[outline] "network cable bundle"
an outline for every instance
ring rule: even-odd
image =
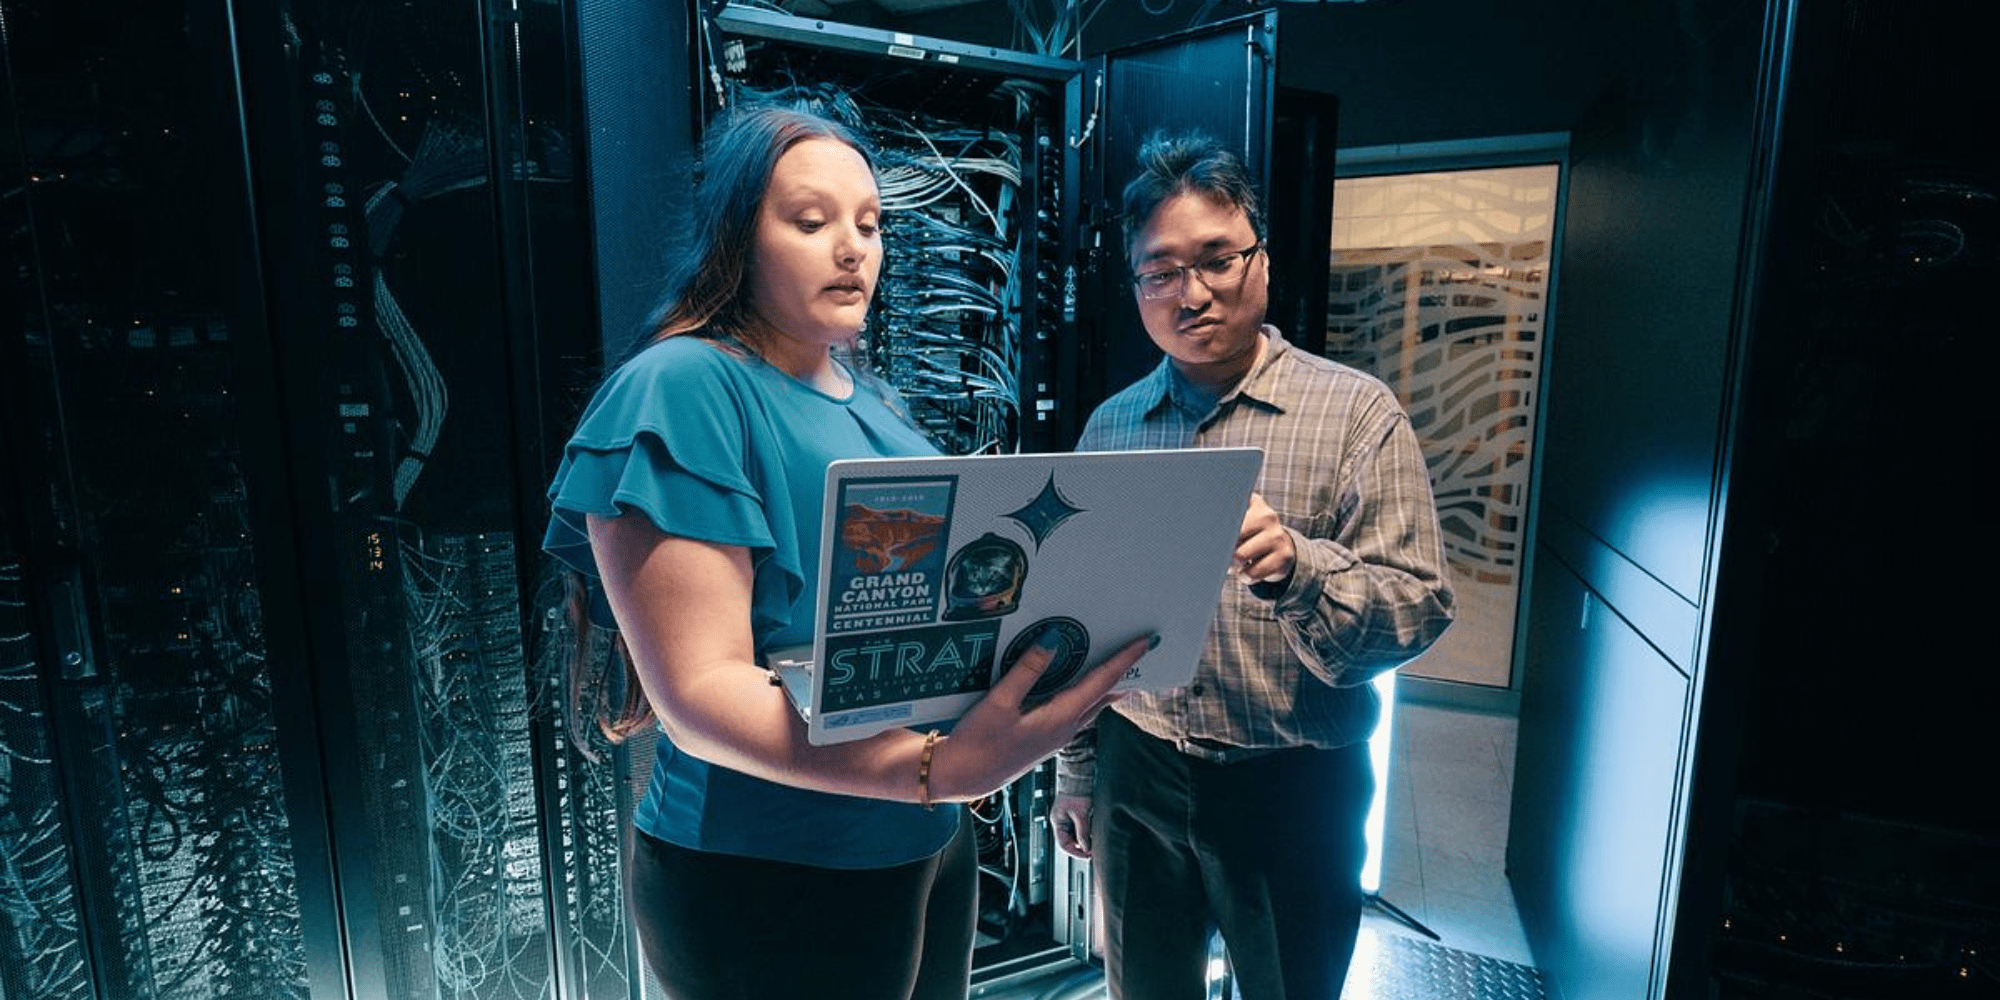
[[[883,152],[881,183],[885,215],[885,273],[865,348],[874,364],[905,394],[920,425],[948,452],[969,453],[1011,450],[1018,421],[1018,344],[1016,265],[1018,256],[1011,219],[1020,184],[1019,144],[1010,134],[952,127],[934,120],[900,121],[876,131],[875,140]],[[983,177],[995,182],[974,186]]]

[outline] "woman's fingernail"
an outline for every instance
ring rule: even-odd
[[[1154,633],[1149,638],[1147,642],[1147,647],[1149,651],[1157,648],[1161,641],[1161,637],[1158,633]]]

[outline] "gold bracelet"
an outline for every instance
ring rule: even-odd
[[[930,730],[926,736],[920,757],[918,772],[919,802],[927,811],[935,808],[931,797],[930,776],[931,765],[936,744],[942,734],[937,730]]]

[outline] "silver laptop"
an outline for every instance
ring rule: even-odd
[[[1055,658],[1029,697],[1043,699],[1132,639],[1158,632],[1162,641],[1131,670],[1118,687],[1156,690],[1186,685],[1195,671],[1263,456],[1261,448],[840,460],[828,469],[819,555],[817,620],[812,644],[772,650],[767,657],[817,745],[859,739],[884,730],[954,720],[979,699],[998,676],[1045,633],[1056,638]]]

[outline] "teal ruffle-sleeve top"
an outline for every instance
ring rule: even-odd
[[[553,511],[543,548],[590,581],[594,605],[603,606],[584,516],[645,516],[664,533],[748,548],[754,566],[751,629],[758,651],[812,640],[824,473],[833,459],[933,454],[937,451],[900,413],[900,401],[880,382],[859,377],[845,399],[824,394],[755,357],[702,338],[681,335],[650,345],[615,371],[598,390],[569,441],[549,493]],[[648,789],[635,813],[636,826],[657,838],[692,849],[834,868],[886,867],[930,856],[943,847],[958,826],[958,807],[936,809],[797,789],[706,763],[661,736]]]

